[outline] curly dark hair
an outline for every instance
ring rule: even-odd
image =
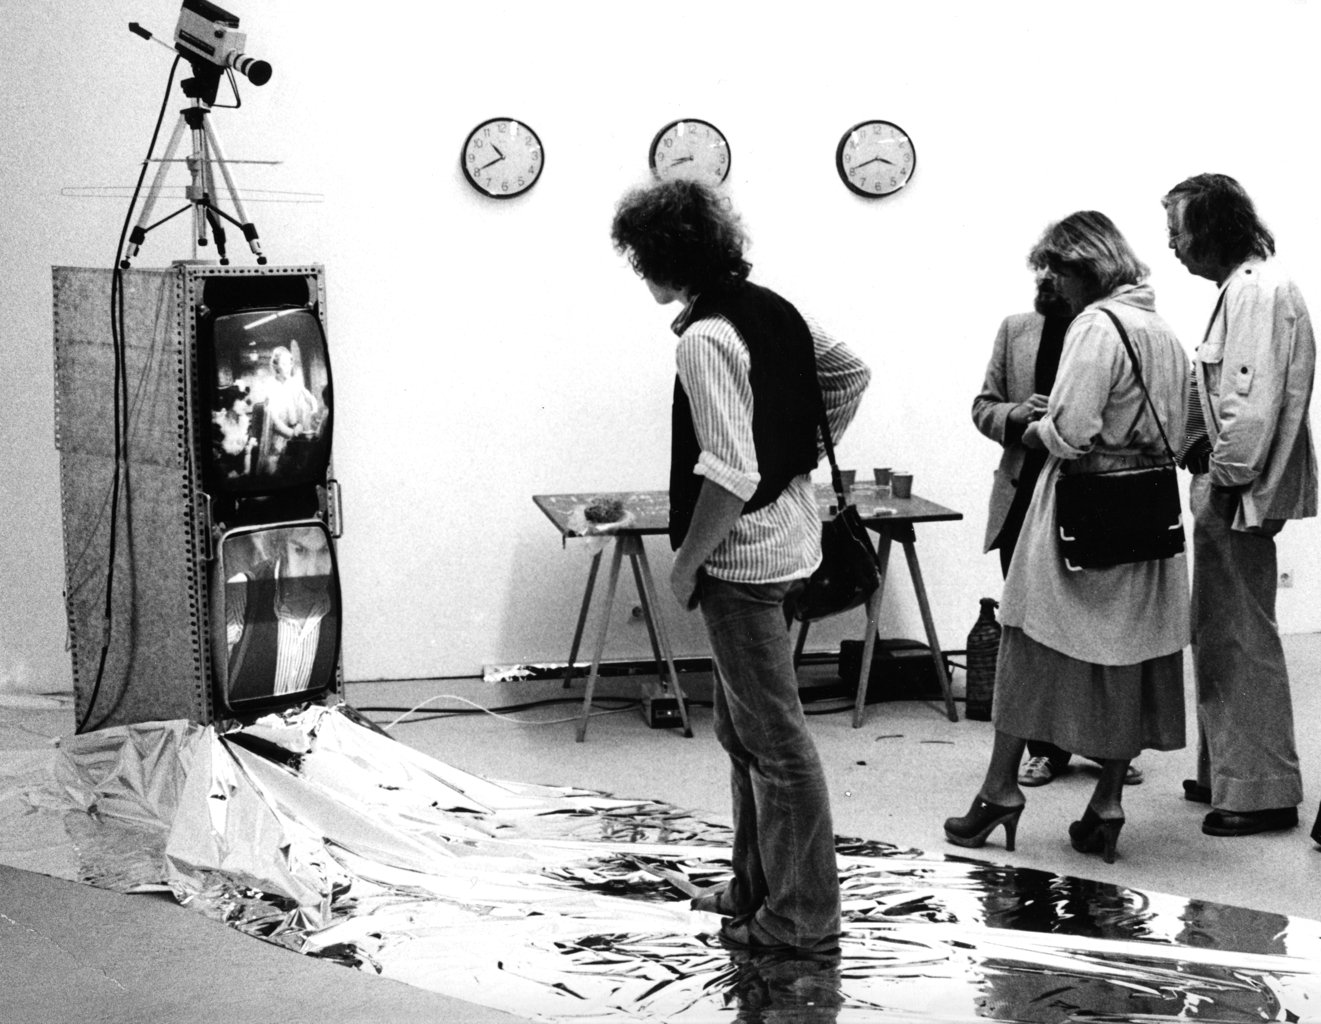
[[[677,178],[634,189],[619,200],[610,231],[616,249],[627,255],[635,271],[656,284],[681,289],[693,294],[747,278],[752,266],[742,255],[749,240],[729,202],[703,183]]]
[[[1136,255],[1127,241],[1111,219],[1099,211],[1078,211],[1049,226],[1029,253],[1028,263],[1033,269],[1048,268],[1054,271],[1067,270],[1079,276],[1087,285],[1090,301],[1104,297],[1123,285],[1136,285],[1146,280],[1150,270]]]
[[[1233,178],[1223,174],[1205,173],[1188,178],[1171,189],[1162,199],[1162,205],[1167,209],[1176,204],[1182,205],[1182,229],[1189,237],[1188,251],[1190,256],[1233,268],[1253,256],[1264,259],[1275,254],[1275,239],[1257,215],[1254,203],[1240,184]]]

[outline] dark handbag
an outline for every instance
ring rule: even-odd
[[[874,548],[856,507],[848,502],[835,456],[823,400],[820,427],[820,432],[831,467],[832,482],[837,498],[837,513],[823,524],[821,537],[822,559],[794,604],[793,613],[797,620],[806,622],[825,618],[858,607],[867,601],[879,586],[879,575]]]
[[[1077,571],[1169,558],[1185,551],[1185,542],[1175,466],[1171,464],[1086,474],[1062,475],[1055,484],[1056,518],[1059,551],[1068,570]],[[1115,324],[1172,461],[1174,456],[1147,389],[1136,354],[1120,321],[1110,309],[1102,309]]]

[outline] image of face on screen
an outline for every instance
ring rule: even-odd
[[[330,405],[329,373],[323,337],[313,313],[306,309],[238,313],[217,319],[214,329],[217,403],[223,407],[213,411],[213,462],[222,479],[237,483],[294,484],[308,482],[328,458]],[[238,413],[224,407],[236,388],[246,390],[245,408]]]
[[[223,553],[226,574],[225,615],[228,652],[228,697],[231,704],[318,689],[327,684],[333,671],[338,615],[335,599],[332,555],[327,534],[320,526],[272,528],[225,539]]]

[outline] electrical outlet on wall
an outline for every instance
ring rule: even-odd
[[[1278,584],[1278,588],[1289,588],[1293,586],[1294,578],[1293,573],[1289,571],[1282,571],[1279,573]]]

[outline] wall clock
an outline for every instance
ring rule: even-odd
[[[851,191],[860,196],[875,198],[892,194],[903,188],[912,177],[916,163],[915,149],[909,136],[902,128],[889,121],[872,119],[859,123],[844,133],[837,147],[836,165],[840,178]]]
[[[507,118],[491,118],[474,128],[464,143],[461,160],[465,178],[474,189],[484,196],[499,199],[508,199],[525,193],[538,181],[544,166],[544,153],[541,140],[527,124]]]
[[[649,153],[649,162],[654,175],[661,180],[684,178],[694,179],[713,186],[722,184],[729,172],[731,160],[730,148],[724,135],[714,125],[699,119],[684,119],[671,122],[661,129],[652,141]]]

